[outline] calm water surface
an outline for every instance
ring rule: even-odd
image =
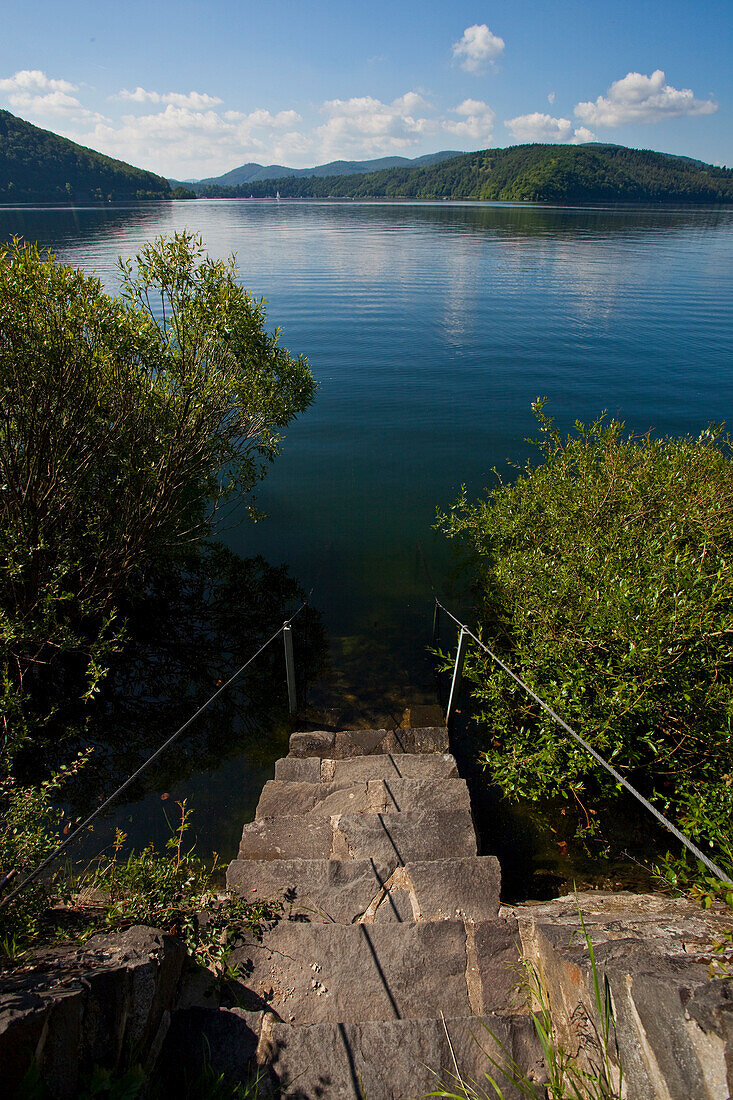
[[[201,232],[210,255],[223,257],[235,250],[242,283],[267,301],[269,324],[282,328],[282,341],[292,352],[307,354],[320,388],[315,404],[288,432],[285,447],[259,492],[259,504],[270,518],[255,526],[245,522],[224,537],[242,555],[261,553],[273,564],[284,562],[312,596],[330,635],[335,665],[346,666],[356,650],[374,656],[371,680],[359,663],[365,693],[381,691],[427,699],[428,682],[423,654],[431,619],[431,589],[452,596],[452,552],[432,529],[436,507],[446,508],[465,484],[472,495],[491,483],[491,468],[526,458],[534,425],[529,403],[542,394],[563,428],[606,409],[640,432],[696,433],[711,420],[733,420],[733,212],[719,209],[555,208],[504,205],[203,200],[122,208],[0,208],[0,236],[20,233],[55,250],[61,259],[97,273],[112,290],[116,286],[115,260],[135,253],[150,237],[185,227]],[[245,802],[220,794],[216,806],[239,814]]]

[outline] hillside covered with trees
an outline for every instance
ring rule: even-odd
[[[109,201],[159,199],[172,198],[173,194],[167,181],[153,173],[103,155],[29,123],[4,110],[0,110],[0,202]]]
[[[282,197],[327,198],[461,199],[491,201],[520,201],[566,203],[628,202],[733,203],[733,170],[663,153],[608,145],[573,146],[532,144],[465,154],[432,166],[392,169],[350,176],[291,178],[268,181],[252,181],[238,187],[194,187],[198,194],[210,197],[267,197],[279,190]]]

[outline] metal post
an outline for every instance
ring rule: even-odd
[[[446,717],[446,725],[450,725],[452,719],[454,714],[461,683],[464,660],[470,636],[466,627],[462,625],[459,637],[458,646]]]
[[[439,606],[436,599],[434,606],[434,611],[432,631],[432,637],[433,645],[437,644],[439,636]]]
[[[285,622],[283,628],[284,645],[289,708],[290,714],[295,714],[297,709],[297,704],[293,648],[292,633],[292,629],[289,622]]]

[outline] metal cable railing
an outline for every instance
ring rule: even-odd
[[[446,721],[450,721],[455,709],[468,640],[470,638],[505,672],[559,725],[580,745],[622,786],[630,793],[709,870],[724,884],[733,886],[729,876],[724,872],[664,815],[650,802],[585,740],[578,734],[550,707],[508,666],[495,654],[464,624],[435,597],[436,613],[439,608],[460,628],[459,642],[450,693]]]
[[[273,635],[269,637],[249,659],[224,683],[132,774],[30,873],[13,890],[0,900],[0,910],[13,900],[70,846],[72,842],[128,788],[145,772],[147,768],[169,748],[219,696],[223,694],[262,653],[282,634],[284,639],[287,687],[290,713],[295,713],[296,699],[291,623],[309,603],[310,593],[298,609]],[[0,886],[9,884],[10,876],[6,875]]]

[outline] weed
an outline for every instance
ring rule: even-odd
[[[582,1046],[583,1059],[569,1052],[559,1039],[539,973],[529,961],[524,961],[525,985],[530,1001],[535,1007],[531,1014],[534,1026],[542,1051],[547,1082],[540,1086],[507,1051],[504,1045],[484,1022],[481,1027],[499,1048],[499,1056],[495,1057],[473,1036],[494,1071],[523,1096],[535,1100],[622,1100],[623,1072],[617,1043],[615,1019],[610,987],[606,975],[599,974],[591,937],[579,909],[582,934],[589,952],[595,1013],[590,1014],[582,1007],[573,1020],[577,1027],[585,1025],[586,1034]],[[505,1089],[491,1071],[484,1072],[485,1084],[462,1077],[446,1027],[446,1034],[453,1062],[453,1071],[448,1073],[451,1081],[428,1095],[446,1100],[504,1100]]]

